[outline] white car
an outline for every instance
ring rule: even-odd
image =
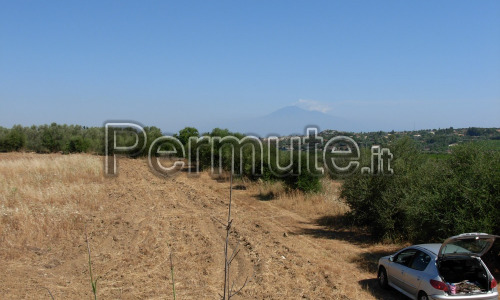
[[[489,300],[498,300],[497,282],[480,257],[489,250],[498,236],[481,233],[465,233],[447,239],[443,244],[427,244],[415,245],[402,249],[393,255],[382,257],[378,264],[378,282],[383,288],[392,287],[412,299],[425,300],[431,299],[470,300],[478,299]]]

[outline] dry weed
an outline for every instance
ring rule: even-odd
[[[341,183],[324,178],[321,181],[323,189],[320,193],[310,194],[299,191],[291,191],[286,189],[282,182],[260,182],[253,187],[258,190],[260,200],[273,200],[274,204],[282,208],[296,212],[304,216],[310,217],[333,216],[339,216],[344,214],[349,211],[348,206],[339,197],[339,190]]]
[[[102,163],[99,157],[84,155],[52,155],[48,160],[46,155],[23,155],[1,156],[0,161],[0,240],[2,244],[15,251],[3,252],[2,255],[13,256],[20,254],[19,250],[27,246],[38,247],[49,244],[55,239],[75,237],[70,232],[83,229],[83,214],[99,209],[99,202],[103,188]]]

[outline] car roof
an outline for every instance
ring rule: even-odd
[[[442,244],[440,243],[433,243],[431,244],[424,244],[414,245],[414,247],[417,247],[422,248],[428,251],[429,251],[434,254],[437,255],[440,249]]]

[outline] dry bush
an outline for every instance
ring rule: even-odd
[[[82,230],[84,225],[83,215],[88,212],[99,209],[99,202],[103,188],[102,162],[98,157],[85,155],[51,155],[50,158],[46,155],[7,154],[0,156],[0,244],[14,251],[2,251],[3,255],[10,256],[19,254],[19,250],[28,246],[37,247],[48,244],[55,239],[76,237],[70,233],[75,230]]]
[[[321,192],[317,193],[306,193],[296,190],[290,190],[285,187],[283,183],[279,181],[271,182],[260,182],[255,186],[259,193],[258,197],[262,200],[273,200],[273,203],[285,209],[291,210],[307,217],[332,216],[338,216],[343,215],[350,210],[345,203],[339,196],[340,183],[324,177],[321,182],[323,188]]]
[[[259,193],[258,197],[262,200],[273,200],[287,195],[285,187],[281,181],[263,181],[259,180],[258,184],[256,185],[256,189],[257,187]]]

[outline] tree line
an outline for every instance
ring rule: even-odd
[[[0,127],[0,152],[23,151],[41,153],[86,153],[104,155],[106,142],[111,148],[115,136],[108,136],[108,140],[106,141],[104,127],[89,127],[77,125],[71,125],[52,123],[53,124],[25,127],[15,124],[11,129]],[[243,170],[241,175],[252,180],[260,178],[269,181],[282,181],[291,189],[297,189],[306,192],[318,192],[321,188],[319,176],[309,173],[306,167],[308,157],[303,153],[290,153],[286,151],[280,151],[279,156],[271,150],[272,156],[256,157],[257,161],[253,162],[253,154],[250,147],[242,147],[243,155],[242,159],[238,156],[234,163],[234,168]],[[189,138],[206,136],[222,138],[228,136],[233,136],[241,140],[245,135],[225,129],[217,128],[202,134],[194,127],[187,127],[172,135],[187,147]],[[199,159],[197,163],[200,170],[207,170],[212,166],[211,144],[199,146],[198,153]],[[158,127],[143,127],[147,138],[146,147],[139,153],[135,156],[147,156],[151,143],[157,138],[163,135]],[[221,164],[225,170],[230,170],[232,157],[230,147],[223,147],[220,152],[215,153],[214,157],[216,165]],[[116,141],[118,145],[125,146],[133,145],[136,141],[135,135],[129,133],[134,128],[124,128],[116,133]],[[271,170],[268,166],[277,163],[282,166],[293,165],[295,176],[285,176],[286,172],[279,170]],[[300,174],[296,171],[298,167],[302,168]],[[257,168],[254,173],[253,165]],[[263,174],[259,177],[255,174]],[[194,157],[197,153],[192,153]]]

